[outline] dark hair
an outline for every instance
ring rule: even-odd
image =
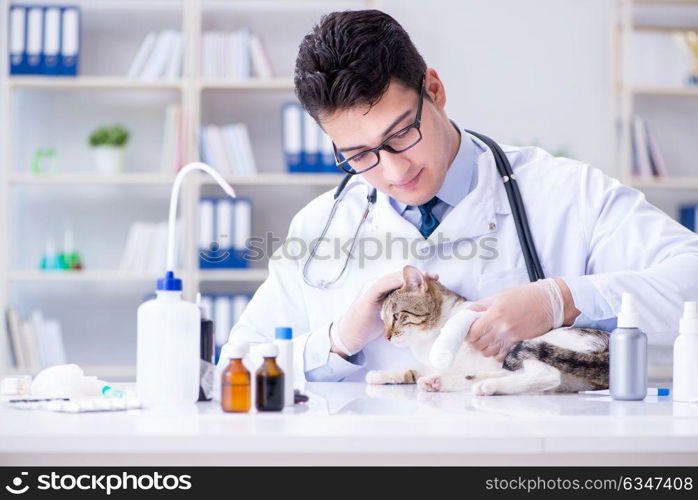
[[[322,17],[319,24],[302,40],[296,62],[294,81],[296,96],[307,112],[317,120],[320,112],[332,113],[337,110],[363,105],[373,106],[385,92],[393,78],[418,91],[422,77],[426,70],[426,64],[402,26],[391,16],[378,10],[356,10],[330,13]]]

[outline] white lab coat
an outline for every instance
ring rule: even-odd
[[[231,341],[264,342],[272,338],[275,326],[292,326],[294,331],[296,381],[307,373],[309,380],[335,380],[360,381],[370,369],[409,367],[413,362],[409,350],[391,345],[382,336],[368,344],[354,364],[329,353],[328,329],[331,322],[344,312],[365,282],[412,264],[426,271],[439,273],[442,284],[471,300],[481,299],[502,289],[529,281],[508,200],[491,154],[478,138],[472,138],[485,152],[477,157],[475,188],[443,218],[442,222],[426,241],[416,227],[399,215],[391,205],[387,196],[379,191],[376,203],[360,235],[365,252],[363,262],[353,258],[341,280],[329,289],[315,289],[304,282],[302,273],[309,242],[319,237],[333,203],[333,189],[315,198],[295,215],[289,227],[287,246],[279,248],[269,263],[269,276],[257,291],[231,333]],[[646,201],[644,194],[582,162],[554,157],[538,147],[522,148],[502,145],[518,180],[535,245],[546,277],[566,277],[593,289],[598,300],[593,313],[606,318],[619,308],[622,292],[635,293],[643,330],[647,332],[650,342],[676,328],[684,300],[698,300],[698,236]],[[351,239],[366,207],[367,182],[359,175],[349,183],[362,183],[349,191],[337,211],[327,238]],[[336,275],[344,260],[315,260],[309,271],[312,279],[329,279]],[[453,241],[458,241],[459,256],[471,255],[474,244],[478,255],[470,259],[446,257],[454,248]],[[386,231],[393,236],[392,254],[376,251],[379,241],[385,251]],[[406,242],[418,251],[403,255]],[[320,247],[321,256],[331,254],[326,247]],[[281,254],[284,248],[301,252]],[[370,260],[367,255],[381,255]]]

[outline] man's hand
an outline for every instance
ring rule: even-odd
[[[562,325],[571,325],[580,312],[575,308],[571,294],[563,280],[557,279],[546,279],[509,288],[472,304],[470,308],[477,311],[486,311],[472,325],[466,340],[474,348],[481,351],[483,355],[503,361],[512,346],[519,341],[534,338]]]
[[[392,291],[404,286],[403,271],[401,270],[370,281],[366,283],[344,315],[343,315],[330,326],[331,351],[341,355],[346,358],[357,353],[370,341],[380,336],[384,329],[384,325],[380,315],[383,300]],[[438,274],[424,273],[431,279],[438,280]]]

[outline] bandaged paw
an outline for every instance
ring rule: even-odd
[[[442,328],[431,349],[429,359],[430,364],[436,369],[442,371],[448,369],[452,364],[458,351],[461,347],[466,338],[472,323],[484,313],[466,309],[462,309],[451,317]]]

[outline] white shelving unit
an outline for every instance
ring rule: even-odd
[[[125,185],[171,185],[176,176],[165,174],[143,174],[139,173],[131,174],[126,173],[115,175],[91,174],[75,174],[66,173],[53,175],[9,174],[8,179],[10,184],[27,185]],[[264,186],[299,185],[304,186],[334,186],[341,178],[341,174],[294,174],[272,173],[260,173],[254,176],[234,175],[223,175],[228,182],[235,185]],[[202,185],[215,184],[214,180],[204,177],[201,181]]]
[[[175,176],[166,174],[128,173],[118,174],[106,174],[106,175],[83,173],[63,173],[59,174],[34,175],[32,174],[9,174],[8,181],[10,184],[21,185],[93,185],[97,184],[106,185],[171,185]]]
[[[127,212],[141,213],[157,220],[166,220],[168,193],[175,174],[139,167],[117,175],[101,175],[90,172],[90,166],[43,175],[30,174],[26,158],[30,147],[24,137],[17,115],[18,102],[33,102],[37,99],[52,103],[68,98],[85,107],[80,97],[100,104],[99,112],[107,108],[124,115],[124,108],[156,106],[160,103],[179,102],[185,118],[186,161],[198,160],[198,126],[223,120],[246,122],[250,128],[259,174],[254,176],[225,176],[240,194],[252,198],[255,217],[274,222],[277,231],[285,230],[296,207],[286,204],[288,198],[299,208],[311,198],[337,184],[341,174],[287,174],[281,160],[280,103],[294,99],[292,73],[297,47],[303,34],[327,11],[368,7],[369,1],[276,0],[144,0],[71,1],[82,8],[82,47],[80,77],[8,76],[7,48],[0,44],[0,226],[7,232],[0,239],[0,306],[16,305],[30,309],[57,302],[64,308],[79,304],[94,286],[97,290],[79,310],[87,319],[78,322],[73,311],[59,308],[45,312],[63,323],[68,359],[89,367],[89,372],[104,378],[132,378],[135,374],[135,307],[153,289],[156,276],[123,272],[88,262],[82,272],[43,272],[36,269],[39,262],[26,256],[42,247],[39,218],[31,241],[21,242],[32,250],[24,254],[15,242],[27,233],[27,218],[66,213],[78,221],[91,217],[89,207],[119,216],[113,225],[92,221],[88,237],[110,239],[111,247],[121,244],[130,220]],[[206,176],[192,175],[186,180],[180,202],[180,216],[183,222],[181,269],[177,270],[185,285],[185,297],[191,300],[199,290],[227,288],[252,292],[267,276],[266,264],[248,269],[198,270],[197,215],[199,196],[222,192]],[[204,30],[230,30],[249,25],[269,38],[267,46],[279,76],[270,79],[214,80],[199,77],[201,37]],[[175,81],[144,82],[125,78],[127,65],[146,32],[168,28],[181,30],[185,38],[183,76]],[[45,117],[58,135],[70,133],[72,116],[56,117],[50,109]],[[161,140],[150,126],[142,125],[146,152],[160,151]],[[33,4],[37,2],[0,0],[0,33],[8,33],[7,15],[11,3]],[[91,45],[115,55],[114,63],[109,65],[100,60],[101,54],[87,53]],[[88,236],[76,233],[78,251]],[[73,142],[85,140],[91,130],[83,130]],[[122,353],[116,363],[108,353],[112,350]],[[259,130],[277,130],[266,138]],[[136,156],[137,163],[147,165],[149,160]],[[111,116],[99,116],[106,123],[113,121]],[[40,4],[62,3],[44,0]],[[100,38],[93,45],[90,36]]]
[[[13,76],[8,79],[8,83],[11,90],[18,89],[30,89],[34,88],[58,90],[74,90],[78,89],[87,90],[111,89],[126,90],[181,90],[185,84],[180,80],[176,81],[148,82],[131,80],[123,77],[78,76],[71,78],[55,77],[55,78],[39,76]]]
[[[196,86],[201,90],[211,89],[238,90],[293,90],[294,86],[292,78],[275,78],[267,79],[251,78],[247,80],[238,80],[220,79],[216,80],[204,79],[196,82]]]
[[[642,178],[632,175],[632,118],[639,108],[645,109],[649,103],[660,103],[651,106],[652,109],[662,109],[669,113],[673,111],[665,104],[671,99],[679,99],[695,107],[698,96],[698,85],[671,86],[667,85],[643,85],[632,82],[630,76],[634,58],[643,57],[633,51],[633,34],[639,32],[671,33],[677,31],[698,30],[698,0],[616,0],[617,14],[612,20],[612,36],[613,46],[611,62],[613,77],[613,92],[616,99],[616,122],[620,124],[616,165],[620,167],[620,177],[623,182],[639,189],[663,193],[664,199],[687,197],[695,197],[698,192],[698,161],[688,153],[680,161],[668,162],[669,176],[664,178]],[[695,142],[695,128],[687,134],[694,134],[692,139],[660,142],[663,151],[673,148],[685,148],[689,142]],[[688,112],[682,106],[675,106],[680,113]],[[658,135],[668,133],[661,130],[655,130]],[[681,195],[670,194],[678,190],[682,191]],[[686,16],[687,11],[693,15]],[[695,118],[698,124],[698,113]]]
[[[157,274],[148,274],[117,271],[107,269],[103,270],[86,270],[79,272],[64,273],[62,272],[46,272],[38,270],[14,271],[10,272],[8,277],[10,281],[19,282],[88,282],[92,281],[99,282],[151,282],[158,278]]]

